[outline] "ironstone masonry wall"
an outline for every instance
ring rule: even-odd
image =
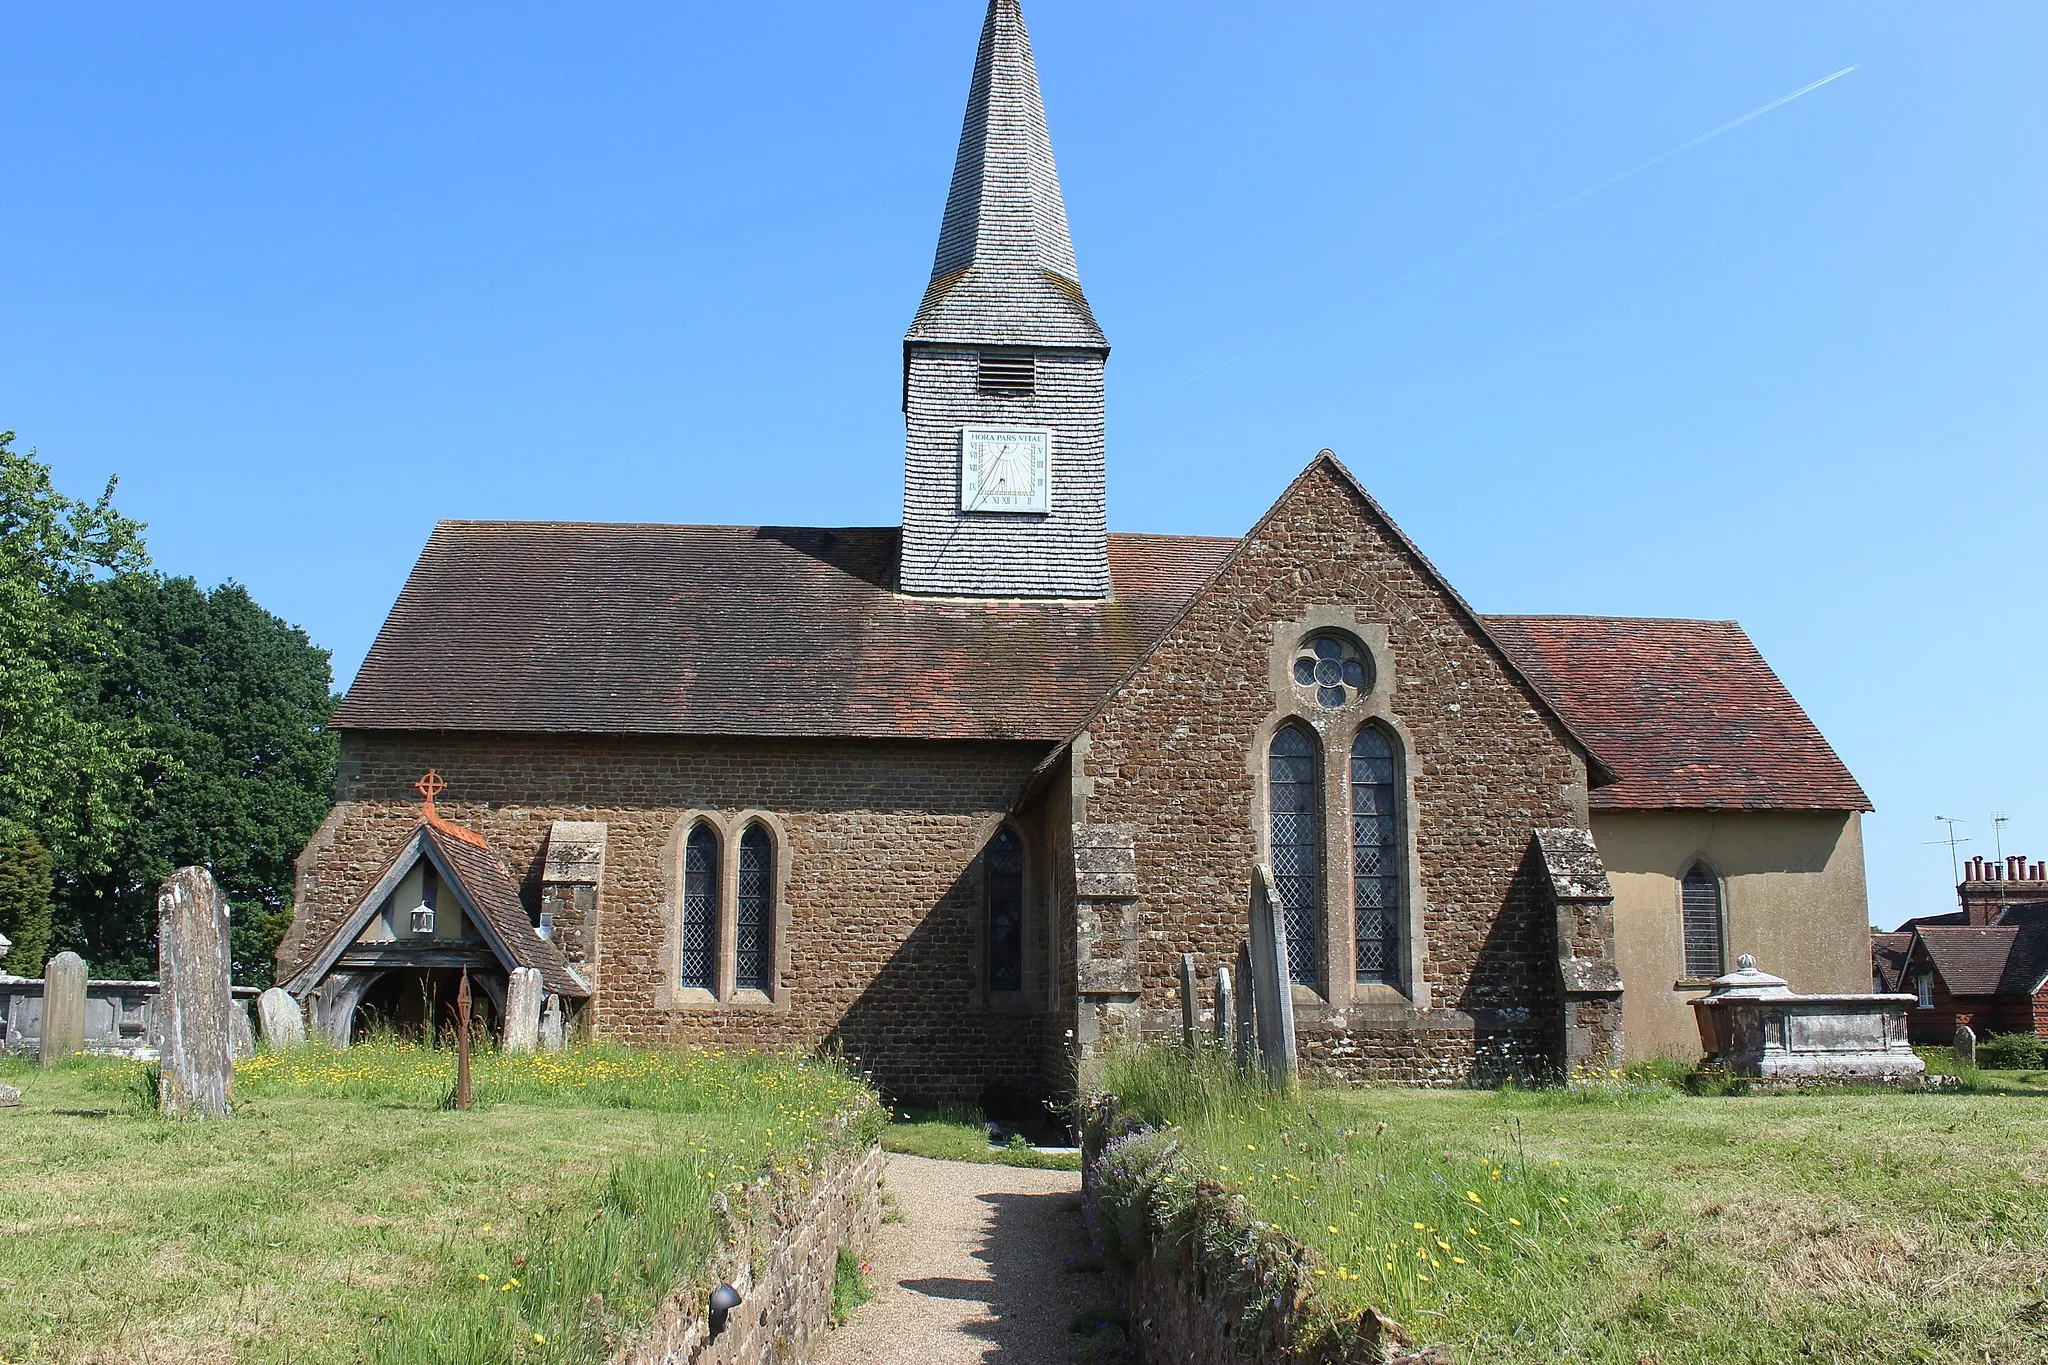
[[[977,857],[1044,751],[1044,745],[377,734],[344,735],[340,803],[300,858],[299,921],[281,954],[289,964],[351,908],[415,824],[420,806],[410,784],[431,766],[447,779],[441,813],[484,834],[538,903],[543,854],[553,820],[603,821],[609,834],[598,908],[594,1029],[602,1036],[631,1041],[774,1047],[839,1044],[890,1093],[908,1101],[1018,1104],[1061,1090],[1063,1022],[1045,1012],[1042,970],[1036,1007],[992,1009],[980,1003],[976,980],[981,907]],[[773,814],[784,830],[780,991],[773,1005],[685,1009],[669,1006],[674,967],[664,949],[674,900],[674,851],[687,812],[757,810]],[[1027,927],[1042,951],[1046,926],[1042,915]]]
[[[1584,762],[1410,554],[1330,466],[1319,463],[1297,482],[1211,587],[1089,727],[1082,758],[1087,822],[1136,824],[1143,921],[1143,993],[1148,1020],[1176,1018],[1178,954],[1195,952],[1202,981],[1233,962],[1245,930],[1250,870],[1262,856],[1264,744],[1280,712],[1291,711],[1321,729],[1330,722],[1312,703],[1276,694],[1272,666],[1276,623],[1301,621],[1329,604],[1352,608],[1362,634],[1381,627],[1394,676],[1388,716],[1406,737],[1406,762],[1432,1009],[1423,1013],[1380,998],[1349,1001],[1349,982],[1340,979],[1332,1002],[1297,1003],[1303,1060],[1360,1076],[1451,1083],[1547,1060],[1557,1019],[1556,947],[1551,910],[1524,865],[1535,828],[1586,825]],[[1341,781],[1326,782],[1326,818],[1347,824]],[[1349,763],[1339,737],[1325,755],[1326,768]],[[1348,858],[1348,839],[1325,840]],[[1341,867],[1328,884],[1349,885]]]

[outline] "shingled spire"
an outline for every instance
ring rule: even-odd
[[[930,284],[907,340],[1106,346],[1079,285],[1077,267],[1028,34],[1016,0],[991,0],[984,23]]]
[[[899,585],[905,592],[954,596],[1101,598],[1111,593],[1107,561],[1103,379],[1108,347],[1081,290],[1030,44],[1016,0],[991,0],[982,33],[933,273],[905,344],[906,478]]]

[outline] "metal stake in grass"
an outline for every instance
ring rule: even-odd
[[[465,1112],[471,1108],[470,1032],[472,999],[468,968],[464,967],[461,972],[457,991],[456,1006],[458,1028],[457,1055],[456,1108]]]

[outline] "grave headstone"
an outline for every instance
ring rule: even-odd
[[[256,1036],[245,1002],[231,997],[228,1017],[230,1028],[230,1051],[232,1060],[240,1060],[254,1056],[256,1051]]]
[[[1231,1045],[1231,1034],[1233,1014],[1233,988],[1230,970],[1225,967],[1218,967],[1215,979],[1215,1002],[1214,1037],[1219,1049],[1228,1050]]]
[[[262,993],[257,1002],[261,1036],[264,1044],[273,1049],[301,1047],[307,1042],[304,1014],[297,1000],[282,988],[273,986]]]
[[[1975,1067],[1977,1063],[1977,1039],[1973,1029],[1967,1025],[1958,1026],[1953,1043],[1953,1057],[1957,1065],[1965,1067]]]
[[[21,1104],[21,1091],[16,1087],[9,1084],[0,1084],[0,1108],[17,1107]]]
[[[1234,1059],[1239,1069],[1248,1070],[1256,1064],[1257,1052],[1256,1018],[1258,1005],[1248,942],[1241,942],[1238,955],[1238,967],[1235,981],[1236,993]]]
[[[1183,953],[1180,959],[1179,979],[1181,1000],[1183,1039],[1184,1048],[1192,1052],[1197,1045],[1197,1028],[1199,1017],[1199,1003],[1197,994],[1195,954]]]
[[[159,989],[155,1027],[160,1039],[159,1108],[164,1115],[205,1119],[230,1116],[234,1014],[227,943],[228,906],[208,870],[197,866],[178,869],[159,890]]]
[[[536,1048],[543,1000],[542,986],[539,972],[531,968],[513,968],[509,975],[505,999],[505,1016],[503,1046],[507,1052],[530,1052]]]
[[[86,1031],[87,964],[77,954],[66,951],[49,959],[44,972],[41,1008],[40,1060],[45,1067],[84,1051]]]
[[[1250,900],[1251,953],[1259,1051],[1270,1080],[1281,1087],[1292,1083],[1296,1065],[1291,971],[1281,903],[1273,892],[1270,870],[1261,864],[1255,870]]]
[[[542,1050],[559,1051],[565,1046],[565,1027],[560,996],[553,994],[548,994],[539,1026],[539,1041]]]

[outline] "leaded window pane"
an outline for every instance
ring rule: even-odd
[[[1023,988],[1023,852],[1019,838],[1008,826],[999,829],[984,853],[984,882],[987,907],[988,945],[988,988],[992,991],[1017,991]]]
[[[1696,864],[1684,875],[1681,888],[1684,961],[1686,976],[1698,978],[1716,977],[1724,971],[1721,897],[1718,879],[1704,866]]]
[[[1359,982],[1400,984],[1401,879],[1395,817],[1395,767],[1390,740],[1379,730],[1369,726],[1359,732],[1352,747],[1351,764],[1352,838],[1356,977]]]
[[[707,825],[699,824],[692,831],[685,845],[681,948],[678,977],[680,986],[715,990],[717,899],[719,849],[716,835]]]
[[[767,830],[757,823],[746,830],[740,842],[736,914],[736,986],[768,992],[772,985],[772,912],[774,869],[773,841]]]
[[[1316,756],[1313,742],[1301,728],[1290,724],[1276,733],[1270,749],[1269,788],[1273,885],[1282,905],[1292,981],[1313,987],[1317,982],[1318,941],[1317,846],[1320,811]]]

